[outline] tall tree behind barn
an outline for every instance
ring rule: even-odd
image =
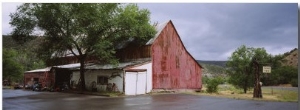
[[[96,56],[99,62],[104,63],[112,63],[116,64],[118,62],[114,55],[115,53],[115,45],[130,38],[134,38],[138,39],[142,42],[151,37],[155,34],[155,29],[150,23],[150,12],[146,9],[139,9],[136,4],[131,4],[101,3],[85,4],[73,3],[55,4],[25,3],[18,7],[17,12],[10,14],[11,18],[10,24],[14,27],[12,34],[13,38],[21,42],[25,42],[35,31],[33,30],[38,29],[43,32],[44,41],[40,52],[40,56],[43,56],[47,59],[51,58],[53,53],[56,53],[55,56],[61,56],[67,51],[72,53],[80,63],[80,71],[81,91],[85,90],[85,79],[84,77],[86,61],[89,56]],[[75,54],[75,49],[79,53]]]

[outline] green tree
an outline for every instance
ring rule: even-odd
[[[273,54],[270,58],[270,65],[272,69],[272,73],[271,74],[267,73],[266,74],[262,74],[261,81],[262,81],[264,85],[275,85],[279,84],[279,80],[276,79],[280,77],[280,74],[276,74],[277,72],[275,71],[279,68],[281,68],[282,64],[283,61],[284,63],[283,57],[284,56],[280,54],[278,55],[274,55],[273,57]]]
[[[95,4],[69,3],[70,4],[64,3],[62,4],[24,4],[18,7],[17,12],[10,15],[11,16],[11,20],[10,24],[14,27],[12,34],[15,39],[20,39],[20,41],[27,41],[22,37],[27,37],[33,34],[35,29],[42,31],[44,39],[39,52],[43,58],[51,58],[52,55],[60,56],[66,52],[70,52],[80,61],[80,69],[81,91],[85,90],[85,84],[84,71],[85,60],[90,56],[97,56],[100,62],[107,62],[117,64],[118,60],[114,57],[116,44],[117,45],[130,39],[134,38],[137,42],[144,43],[149,39],[155,35],[155,28],[151,25],[149,20],[150,12],[145,9],[139,9],[136,4],[103,4],[99,3]]]
[[[20,43],[14,42],[16,41],[12,39],[12,36],[5,36],[4,34],[3,39],[3,48],[8,49],[8,50],[12,49],[16,51],[16,55],[14,59],[21,65],[23,66],[23,70],[26,71],[27,71],[40,68],[44,68],[45,66],[44,62],[40,59],[37,56],[36,50],[39,45],[40,39],[36,39],[38,38],[32,40],[28,40],[27,42]]]
[[[230,70],[227,70],[229,77],[230,75],[229,82],[230,83],[234,85],[234,86],[238,88],[242,88],[244,91],[245,94],[249,88],[254,86],[254,78],[253,67],[251,67],[251,62],[254,57],[256,57],[261,64],[265,63],[270,59],[270,55],[268,54],[264,48],[259,48],[247,47],[244,45],[243,45],[236,50],[235,50],[229,58],[229,59],[226,65],[229,69]]]
[[[3,48],[3,79],[7,79],[9,82],[13,81],[17,81],[22,79],[23,67],[21,64],[16,61],[17,51],[16,51],[13,49],[7,49]]]
[[[275,80],[275,84],[286,84],[291,83],[292,79],[296,78],[297,80],[298,76],[298,69],[290,66],[281,66],[283,67],[275,68],[270,75],[270,77],[271,77],[274,82]]]

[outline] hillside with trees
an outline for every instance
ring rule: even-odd
[[[242,46],[235,50],[229,58],[229,60],[227,63],[227,68],[229,68],[229,71],[227,71],[229,78],[228,82],[232,84],[238,88],[243,88],[245,93],[249,88],[252,88],[254,83],[254,74],[256,73],[255,66],[253,61],[256,60],[258,65],[258,69],[257,71],[260,76],[260,82],[261,82],[266,86],[284,84],[290,84],[293,86],[298,86],[298,82],[297,84],[298,78],[298,68],[296,68],[292,66],[282,65],[282,63],[285,59],[286,55],[274,55],[268,54],[264,48],[259,48],[247,47],[243,45]],[[262,73],[262,66],[271,66],[272,70],[271,69],[271,73]]]
[[[226,67],[226,65],[227,61],[214,61],[202,60],[198,60],[196,61],[200,64],[209,65],[213,65],[222,67]]]
[[[40,39],[33,39],[29,41],[26,43],[21,44],[14,41],[12,37],[12,36],[7,35],[3,35],[2,37],[3,45],[3,54],[3,80],[6,80],[10,82],[10,83],[15,82],[22,82],[23,78],[23,74],[26,70],[27,71],[35,69],[44,68],[45,66],[43,60],[39,59],[35,51],[38,43]]]
[[[202,70],[204,71],[202,71],[204,75],[203,76],[211,77],[220,76],[226,76],[226,68],[218,65],[206,63],[201,63],[197,62],[202,65],[204,69]]]
[[[259,78],[261,83],[265,86],[277,86],[283,84],[289,84],[294,87],[298,87],[298,68],[294,65],[285,65],[284,62],[293,62],[293,64],[298,64],[298,61],[294,62],[298,55],[298,50],[294,49],[288,52],[282,53],[284,54],[274,55],[268,54],[264,48],[259,48],[247,47],[243,45],[238,48],[233,52],[228,61],[206,61],[198,60],[198,63],[204,67],[203,71],[202,80],[203,84],[207,84],[208,88],[211,84],[221,84],[227,82],[233,86],[238,89],[243,89],[244,93],[245,93],[250,89],[254,88],[255,68],[253,64],[255,58],[258,62],[258,71],[260,75]],[[262,73],[262,66],[271,66],[271,73]],[[218,86],[213,86],[213,90]],[[217,82],[213,83],[215,79]]]

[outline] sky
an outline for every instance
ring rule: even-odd
[[[237,4],[227,3],[212,3],[214,4],[205,3],[138,3],[138,6],[142,9],[148,9],[151,13],[151,23],[157,22],[159,23],[163,23],[169,20],[172,21],[180,37],[188,52],[197,60],[228,60],[228,58],[236,49],[242,45],[246,45],[247,47],[264,48],[272,55],[282,54],[298,47],[298,3],[280,3],[277,4],[273,3],[241,3]],[[2,3],[2,34],[6,35],[10,33],[12,29],[9,24],[10,19],[9,14],[15,12],[18,4],[20,3]]]

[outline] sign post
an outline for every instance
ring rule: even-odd
[[[267,73],[270,74],[271,72],[271,66],[263,66],[263,73]],[[273,96],[273,87],[271,87],[271,92]]]
[[[263,73],[271,73],[271,66],[263,66]]]

